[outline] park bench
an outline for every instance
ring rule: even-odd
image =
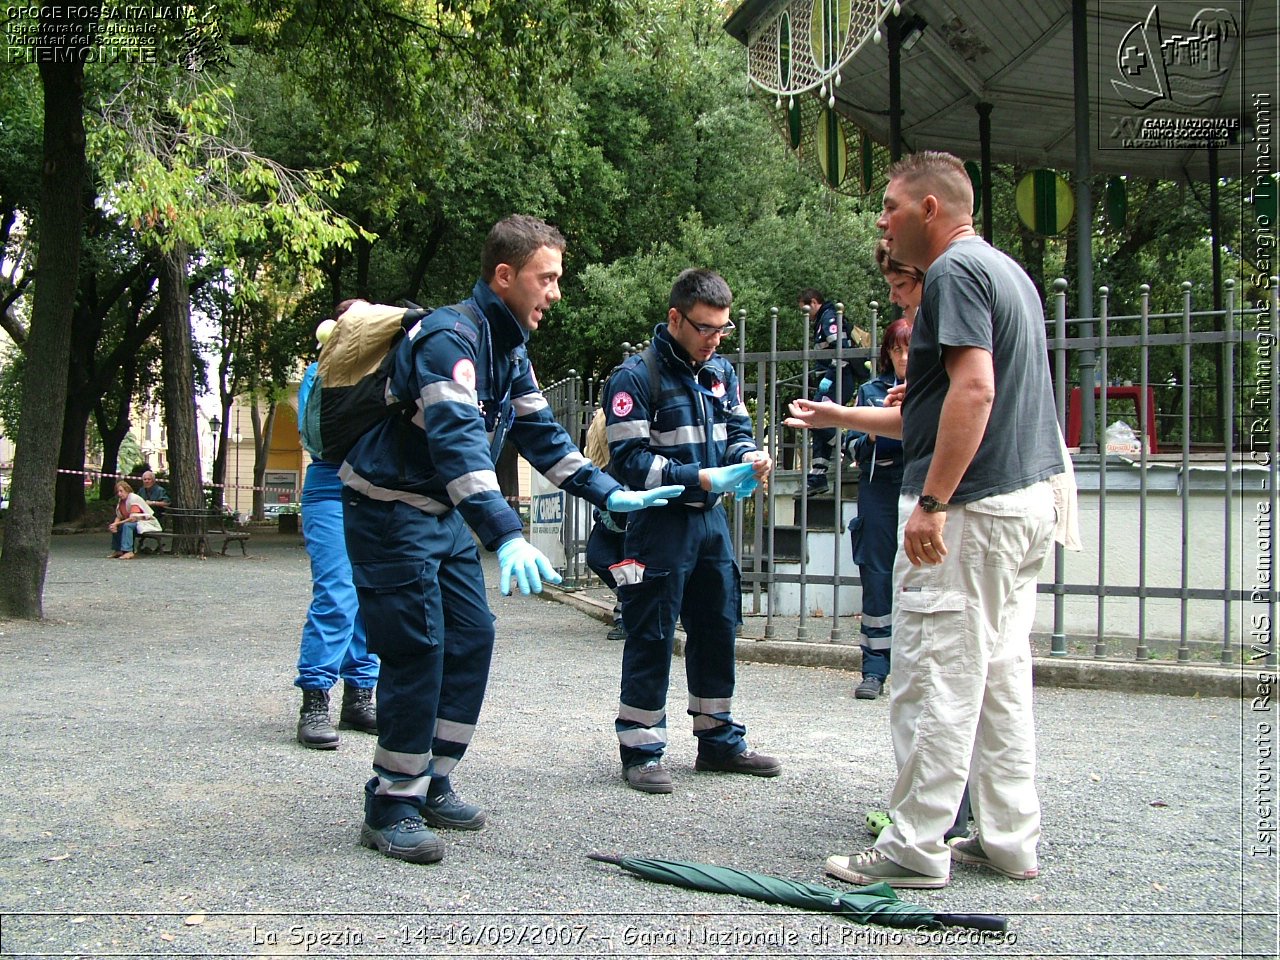
[[[173,553],[175,539],[196,539],[196,552],[202,558],[207,556],[210,545],[220,545],[220,553],[225,556],[230,543],[238,543],[242,550],[242,555],[247,556],[247,543],[251,534],[247,531],[236,527],[232,518],[216,510],[204,509],[186,509],[169,507],[159,516],[167,529],[155,532],[137,533],[134,550],[138,553],[148,552],[163,553],[167,543],[169,553]],[[150,543],[154,545],[150,551],[144,549]]]

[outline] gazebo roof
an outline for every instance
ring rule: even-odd
[[[1087,0],[1091,164],[1094,172],[1178,179],[1205,179],[1209,154],[1201,139],[1205,130],[1230,131],[1231,142],[1218,150],[1220,175],[1237,175],[1250,163],[1248,142],[1256,135],[1251,117],[1267,112],[1261,138],[1275,141],[1269,125],[1277,97],[1277,32],[1275,0],[1238,0],[1213,6],[1146,0]],[[1029,166],[1075,169],[1072,9],[1071,0],[902,0],[902,17],[924,21],[918,41],[901,55],[903,150],[943,149],[972,160],[979,157],[978,103],[991,104],[992,159]],[[888,14],[893,0],[747,0],[731,15],[724,28],[748,48],[752,81],[783,98],[818,95],[820,77],[839,71],[834,107],[881,143],[889,141],[888,44],[858,41],[870,33],[865,25]],[[827,49],[841,49],[838,56],[823,51],[822,13],[825,5],[833,11],[825,37]],[[865,28],[848,30],[850,12]],[[779,46],[780,33],[791,43]]]

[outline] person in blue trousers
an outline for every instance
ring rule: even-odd
[[[377,734],[377,723],[374,692],[379,670],[378,658],[369,652],[344,537],[342,496],[343,486],[338,476],[339,465],[312,458],[306,472],[302,494],[302,526],[312,574],[312,597],[302,631],[295,684],[303,693],[296,735],[298,742],[311,749],[335,749],[341,739],[330,718],[330,690],[340,677],[344,683],[338,728]],[[299,412],[303,411],[316,376],[317,363],[310,364],[299,387]],[[332,321],[324,321],[317,335],[322,344],[331,328]]]

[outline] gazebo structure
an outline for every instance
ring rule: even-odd
[[[980,199],[982,233],[991,239],[991,163],[1000,162],[1073,171],[1075,210],[1093,211],[1089,180],[1095,173],[1209,182],[1214,256],[1215,307],[1221,308],[1221,272],[1216,211],[1219,177],[1256,175],[1253,193],[1275,205],[1275,138],[1272,121],[1277,95],[1277,26],[1274,0],[1234,0],[1214,6],[1146,0],[745,0],[727,20],[726,30],[747,47],[749,82],[772,95],[793,148],[812,159],[829,186],[866,193],[882,186],[885,163],[905,152],[940,148],[970,160]],[[1076,252],[1080,316],[1093,315],[1091,230],[1079,229]],[[1044,177],[1036,199],[1038,211],[1053,216],[1054,178]],[[1092,422],[1091,391],[1085,391],[1085,424]],[[1093,374],[1083,356],[1081,377]]]

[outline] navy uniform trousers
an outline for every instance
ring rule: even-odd
[[[376,829],[419,814],[432,776],[447,777],[461,759],[473,735],[486,690],[495,633],[478,552],[471,534],[456,509],[436,517],[404,503],[373,500],[347,489],[343,497],[347,547],[370,651],[382,659],[378,687],[378,739],[373,761],[375,776],[366,786],[366,821]]]
[[[838,432],[836,428],[818,428],[810,430],[812,455],[810,466],[811,472],[823,472],[829,469]],[[847,406],[853,399],[857,391],[858,385],[851,359],[845,359],[841,372],[839,403]],[[831,380],[833,384],[824,391],[815,389],[814,402],[828,401],[837,402],[835,363],[834,360],[828,362],[827,368],[821,375]]]
[[[898,505],[901,489],[901,470],[897,469],[890,480],[868,480],[866,470],[858,486],[858,514],[850,523],[852,557],[859,570],[862,589],[862,674],[884,680],[890,672],[894,561],[898,548]]]
[[[627,638],[624,645],[619,712],[615,725],[624,768],[661,758],[667,742],[666,703],[677,616],[687,636],[684,659],[694,735],[698,738],[700,755],[719,760],[744,752],[746,727],[733,721],[730,710],[736,677],[734,649],[741,606],[740,573],[733,553],[725,511],[719,504],[706,510],[671,504],[630,514],[623,555],[645,565],[643,579],[631,583],[623,572],[618,590]]]

